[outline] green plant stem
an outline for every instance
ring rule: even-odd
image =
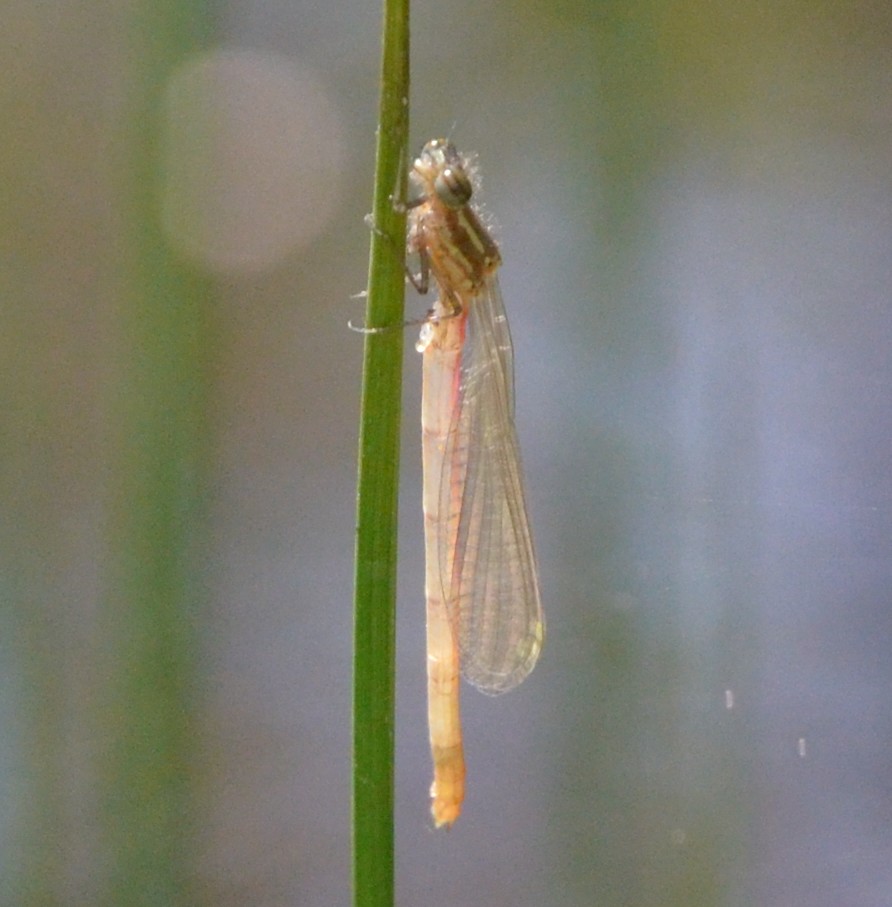
[[[409,0],[385,0],[380,102],[371,251],[366,325],[396,328],[365,337],[359,453],[355,579],[353,766],[353,886],[355,907],[386,907],[393,904],[394,881],[393,824],[395,621],[400,408],[403,341],[403,321],[405,215],[394,207],[392,195],[404,196],[408,130]]]

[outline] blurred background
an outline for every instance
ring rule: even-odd
[[[418,355],[406,341],[398,617],[397,900],[400,905],[886,907],[892,902],[892,407],[892,6],[879,2],[440,2],[413,9],[412,147],[444,133],[480,158],[482,204],[503,249],[502,285],[516,344],[518,420],[550,634],[538,669],[518,691],[494,700],[464,688],[469,791],[463,817],[448,833],[431,830],[425,701]],[[374,149],[380,12],[373,3],[38,4],[10,0],[3,15],[2,52],[0,432],[0,904],[186,904],[324,907],[349,903],[351,613],[355,464],[362,339],[345,325],[362,318]],[[429,305],[409,293],[410,318]]]

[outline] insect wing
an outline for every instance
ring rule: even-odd
[[[544,639],[544,621],[539,593],[536,561],[524,496],[521,461],[514,420],[513,354],[509,329],[496,277],[490,276],[477,296],[467,302],[467,331],[459,374],[457,399],[447,439],[439,492],[441,514],[449,514],[438,547],[444,597],[461,653],[461,670],[465,679],[486,693],[498,694],[516,687],[534,668]]]

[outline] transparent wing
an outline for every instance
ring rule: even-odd
[[[544,620],[539,593],[537,567],[523,490],[521,461],[514,420],[513,355],[510,334],[497,281],[494,275],[467,305],[467,331],[459,373],[457,401],[447,437],[439,494],[441,514],[450,514],[444,525],[449,527],[439,541],[439,559],[449,617],[459,642],[462,676],[486,693],[497,694],[514,688],[531,672],[538,658],[544,638]]]

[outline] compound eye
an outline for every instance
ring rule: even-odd
[[[441,202],[450,208],[459,208],[468,203],[472,195],[472,188],[470,180],[464,170],[459,167],[446,166],[437,176],[434,182],[434,189]]]

